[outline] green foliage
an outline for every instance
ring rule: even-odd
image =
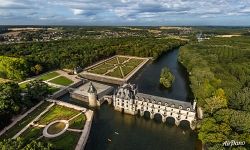
[[[18,85],[18,84],[11,82],[7,82],[5,83],[0,83],[0,121],[0,129],[2,128],[10,122],[11,117],[19,111],[21,107],[21,91]]]
[[[17,58],[2,56],[0,56],[0,77],[3,78],[13,79],[20,80],[25,79],[23,78],[27,77],[29,70],[28,66],[28,62],[22,58]]]
[[[5,150],[37,150],[35,149],[44,150],[50,150],[52,146],[52,145],[48,143],[44,143],[40,141],[36,141],[34,140],[29,143],[25,143],[21,138],[16,138],[18,139],[5,139],[2,141],[0,141],[0,149]]]
[[[128,37],[124,38],[111,38],[99,39],[93,38],[83,39],[65,40],[45,42],[20,43],[16,44],[4,44],[0,45],[0,56],[3,55],[1,59],[4,58],[3,63],[0,59],[0,68],[2,66],[5,71],[5,64],[6,61],[16,62],[7,70],[0,74],[5,75],[7,74],[6,78],[23,79],[29,72],[29,75],[36,74],[57,68],[68,68],[72,69],[78,66],[85,67],[98,61],[116,54],[121,54],[138,56],[147,57],[154,57],[156,60],[163,53],[167,51],[178,47],[185,44],[187,42],[181,40],[173,39],[169,39],[149,37]],[[8,70],[16,71],[15,76],[10,71],[10,75]],[[29,65],[25,65],[27,61]],[[11,57],[16,57],[12,59],[10,59]],[[10,57],[4,57],[6,56],[12,56]]]
[[[241,110],[244,110],[250,112],[250,88],[248,87],[243,88],[241,91],[240,91],[234,94],[236,95],[232,96],[232,98],[230,102],[230,105],[234,108]]]
[[[206,111],[211,114],[212,114],[216,111],[222,108],[226,108],[227,106],[227,100],[224,93],[224,90],[220,88],[221,89],[219,89],[215,92],[214,96],[210,97],[205,99],[205,103],[204,107],[205,111]]]
[[[195,97],[198,101],[198,106],[203,107],[205,119],[202,120],[201,127],[199,131],[199,139],[208,146],[208,149],[214,149],[225,140],[235,140],[244,141],[248,144],[250,144],[249,138],[250,132],[250,116],[249,112],[250,104],[250,56],[250,37],[242,36],[243,37],[221,38],[214,38],[198,43],[191,43],[182,47],[179,56],[179,60],[187,69],[190,75],[191,87]],[[246,146],[242,146],[243,150]]]
[[[16,112],[20,109],[21,97],[20,95],[21,91],[17,83],[9,82],[5,83],[1,83],[0,86],[0,112],[4,112],[2,111],[9,112]]]
[[[44,102],[38,107],[33,111],[31,112],[25,117],[21,120],[17,122],[14,126],[5,132],[0,138],[0,140],[3,139],[11,138],[15,135],[29,123],[37,116],[47,108],[51,103],[46,101]],[[5,117],[5,120],[7,120],[7,117]]]
[[[26,85],[27,93],[25,96],[25,99],[30,101],[34,101],[36,102],[40,101],[45,98],[49,93],[50,95],[50,88],[47,84],[40,80],[33,80],[31,81]]]
[[[164,67],[161,72],[160,79],[160,85],[161,83],[164,87],[169,88],[171,87],[173,82],[174,82],[175,78],[167,67]]]

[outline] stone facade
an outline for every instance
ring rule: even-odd
[[[190,102],[186,102],[165,98],[151,95],[140,93],[137,92],[137,89],[135,85],[128,84],[124,84],[124,85],[118,88],[118,89],[113,96],[113,103],[114,109],[128,114],[135,115],[139,113],[142,117],[143,116],[145,112],[149,112],[151,120],[155,117],[156,113],[157,114],[161,115],[162,121],[165,122],[168,117],[171,117],[175,119],[175,123],[178,127],[181,121],[185,120],[189,122],[190,124],[190,128],[193,129],[195,128],[196,113],[195,110],[196,104],[195,102],[192,106]]]

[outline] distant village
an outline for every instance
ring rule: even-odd
[[[55,41],[63,39],[69,39],[90,38],[94,38],[99,39],[104,38],[108,38],[131,37],[140,37],[144,36],[145,37],[149,36],[160,37],[164,36],[165,37],[181,36],[185,36],[193,32],[192,28],[184,27],[171,27],[163,28],[165,27],[143,29],[141,28],[124,27],[108,28],[101,28],[101,26],[98,30],[92,29],[80,28],[74,29],[76,28],[64,27],[9,27],[1,28],[0,26],[0,43],[9,44],[13,43],[32,42],[40,42]],[[148,32],[143,32],[146,30]]]

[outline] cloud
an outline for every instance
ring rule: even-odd
[[[30,9],[29,5],[24,2],[20,1],[12,0],[0,0],[0,9]]]
[[[72,10],[74,15],[80,15],[84,13],[84,10],[80,9],[75,9],[73,8]]]
[[[66,22],[69,20],[79,21],[79,23],[96,22],[97,24],[109,21],[113,23],[119,23],[130,22],[143,24],[148,21],[154,21],[155,23],[164,24],[164,21],[168,21],[185,22],[181,20],[192,22],[212,18],[224,18],[228,16],[233,17],[244,16],[244,19],[250,19],[249,15],[250,11],[250,1],[244,0],[178,0],[69,0],[5,0],[0,0],[0,19],[8,16],[8,18],[20,18],[19,21],[28,17],[35,22],[37,20],[51,21],[52,22],[56,20]],[[56,16],[54,17],[47,17],[49,16]]]

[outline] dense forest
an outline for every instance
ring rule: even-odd
[[[187,69],[190,75],[191,87],[194,95],[198,102],[198,106],[203,108],[204,114],[204,118],[199,124],[199,132],[198,137],[210,150],[224,149],[222,142],[234,140],[237,141],[245,141],[245,145],[236,147],[235,149],[250,149],[250,37],[242,36],[244,37],[220,38],[214,38],[198,43],[190,43],[181,48],[179,56],[179,60]]]
[[[3,55],[0,58],[0,66],[8,66],[0,73],[0,77],[21,80],[28,76],[32,75],[37,74],[37,66],[41,66],[38,68],[43,68],[42,71],[47,71],[52,69],[63,68],[69,68],[71,69],[77,66],[85,67],[96,62],[97,61],[111,56],[117,54],[132,55],[136,56],[149,57],[153,57],[156,59],[163,53],[167,51],[185,44],[187,42],[175,39],[153,38],[154,37],[144,38],[127,37],[127,38],[94,39],[82,39],[66,40],[46,42],[21,43],[17,44],[6,44],[0,45],[0,55]],[[19,60],[22,66],[13,66],[13,64],[16,64]],[[14,72],[12,68],[19,68]],[[12,72],[12,75],[11,75],[7,72]],[[22,67],[22,71],[18,70]],[[13,58],[20,58],[18,59],[10,59]],[[15,63],[12,61],[15,60]],[[22,62],[26,62],[25,64]]]

